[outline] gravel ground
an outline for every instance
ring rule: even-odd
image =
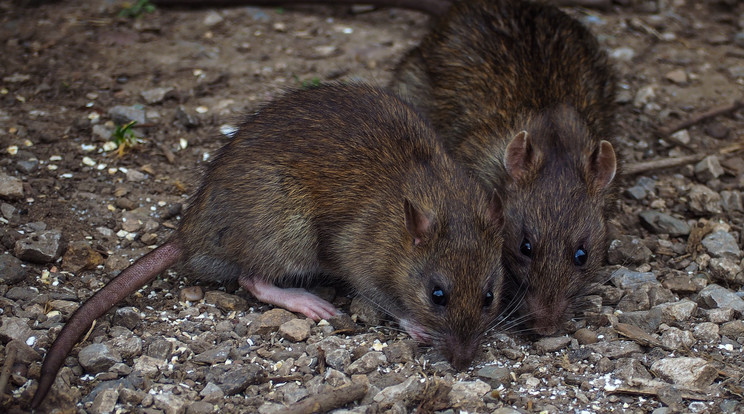
[[[742,98],[744,83],[744,4],[738,1],[623,1],[607,10],[566,9],[592,29],[613,58],[621,78],[618,140],[626,168],[603,285],[589,298],[586,311],[567,322],[560,336],[538,338],[511,329],[492,333],[471,370],[456,373],[442,357],[416,343],[368,307],[329,287],[318,292],[345,311],[345,316],[317,323],[260,303],[235,286],[200,285],[169,271],[99,320],[86,339],[73,350],[40,412],[140,412],[155,413],[308,412],[301,404],[322,396],[338,413],[477,412],[506,414],[519,412],[744,413],[744,321],[743,267],[744,111],[730,111],[676,131],[668,131],[680,121]],[[111,0],[0,3],[0,242],[0,364],[11,374],[1,402],[4,412],[26,412],[38,378],[42,357],[74,308],[132,261],[168,237],[210,154],[223,144],[232,124],[283,90],[321,81],[362,79],[376,84],[386,83],[396,62],[427,31],[426,15],[391,9],[351,14],[347,8],[310,7],[195,10],[159,9],[136,18],[116,17],[123,5]],[[117,126],[135,120],[137,141],[119,151],[112,137]],[[645,162],[687,156],[674,168],[641,170]]]

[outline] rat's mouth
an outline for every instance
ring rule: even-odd
[[[423,326],[412,320],[404,318],[399,319],[399,325],[414,339],[419,342],[425,344],[431,343],[432,339],[431,335],[427,331]]]

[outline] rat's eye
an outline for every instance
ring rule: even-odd
[[[443,289],[438,286],[435,286],[432,292],[431,296],[432,302],[436,305],[441,306],[445,306],[447,302],[447,297]]]
[[[574,254],[574,264],[577,266],[582,266],[587,263],[588,255],[588,254],[583,246],[583,245],[578,248]]]
[[[486,293],[484,301],[484,307],[490,307],[493,302],[494,297],[491,291],[490,291]]]
[[[525,256],[531,258],[532,252],[532,247],[530,241],[525,238],[525,239],[522,240],[520,247],[520,252]]]

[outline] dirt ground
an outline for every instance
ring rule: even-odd
[[[623,191],[607,273],[626,270],[636,277],[652,274],[647,284],[635,285],[616,277],[591,297],[595,307],[566,324],[564,335],[540,340],[514,332],[493,332],[476,364],[468,372],[455,372],[432,350],[418,347],[389,322],[359,323],[352,332],[329,324],[306,324],[308,336],[296,338],[281,325],[294,317],[270,309],[234,286],[200,285],[207,294],[202,300],[189,298],[194,283],[171,272],[146,287],[99,321],[84,343],[74,349],[41,411],[181,413],[236,412],[273,413],[306,397],[342,386],[364,384],[366,393],[337,412],[656,412],[744,412],[744,328],[738,303],[711,300],[705,290],[719,285],[725,294],[742,298],[742,216],[744,111],[725,113],[669,136],[657,131],[706,110],[741,99],[744,88],[744,3],[737,1],[624,1],[605,10],[566,8],[592,30],[613,58],[620,76],[618,150],[631,170],[643,162],[698,154],[712,155],[668,169],[653,169],[621,177]],[[284,90],[328,80],[360,80],[385,85],[398,59],[427,32],[427,15],[394,9],[371,10],[340,7],[233,8],[188,10],[159,8],[134,18],[118,16],[123,2],[111,0],[12,2],[0,2],[0,184],[0,235],[6,260],[0,266],[0,356],[11,373],[1,404],[7,412],[26,412],[39,374],[41,359],[71,311],[131,261],[168,238],[204,166],[241,118]],[[49,260],[25,257],[16,248],[24,238],[56,230],[63,242]],[[643,224],[642,212],[650,210],[672,215],[690,228],[680,233]],[[135,143],[118,151],[111,134],[134,118]],[[111,363],[80,363],[89,344],[104,344]],[[349,299],[339,294],[333,302],[357,318]],[[690,368],[689,376],[668,372],[663,363]],[[15,364],[7,364],[11,348],[18,348]],[[7,255],[23,257],[22,268]]]

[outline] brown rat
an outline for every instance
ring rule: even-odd
[[[437,21],[419,45],[404,58],[396,70],[391,86],[427,115],[450,152],[486,185],[497,189],[503,198],[505,219],[503,258],[511,289],[505,298],[522,298],[521,314],[536,333],[553,334],[595,279],[607,251],[607,216],[616,193],[614,179],[619,164],[612,144],[615,78],[606,56],[589,30],[560,10],[549,5],[518,0],[473,0],[455,2],[450,10]]]
[[[383,90],[365,85],[328,85],[290,93],[266,105],[241,125],[235,137],[216,153],[175,234],[166,243],[138,260],[84,303],[70,318],[45,357],[32,407],[40,406],[67,354],[94,320],[178,261],[199,278],[218,281],[236,280],[259,299],[317,319],[331,317],[337,312],[333,305],[304,290],[279,288],[275,284],[304,285],[316,274],[332,274],[397,319],[416,340],[433,343],[458,370],[467,366],[476,354],[483,334],[495,323],[503,273],[500,257],[502,213],[498,197],[489,196],[448,156],[429,126],[410,106]]]

